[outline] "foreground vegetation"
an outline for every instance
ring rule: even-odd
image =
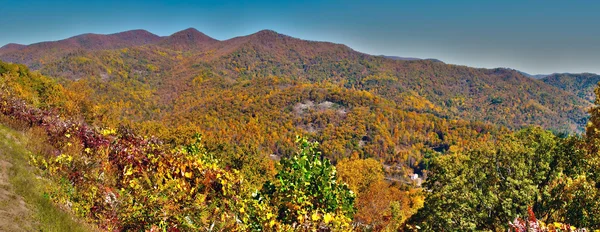
[[[24,211],[28,213],[5,223],[12,224],[11,228],[0,228],[8,230],[21,229],[25,231],[94,231],[93,227],[83,224],[73,217],[70,213],[58,208],[46,194],[46,188],[53,186],[52,182],[34,175],[38,172],[28,164],[28,158],[32,154],[28,151],[27,147],[37,146],[33,144],[38,142],[28,136],[0,125],[0,135],[2,138],[0,142],[0,160],[11,164],[7,171],[10,184],[2,187],[10,186],[15,196],[21,197],[26,204]],[[16,197],[11,200],[17,202],[20,200]],[[3,207],[10,203],[3,203]],[[8,220],[4,216],[2,220]],[[9,214],[18,212],[8,212]]]

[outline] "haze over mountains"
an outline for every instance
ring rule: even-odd
[[[443,62],[437,59],[430,58],[424,59],[412,57],[407,57],[391,56],[387,56],[383,55],[381,56],[389,59],[398,60],[408,61],[423,60],[428,60],[438,62]]]
[[[16,52],[20,50],[46,50],[50,48],[55,49],[59,48],[65,51],[70,51],[79,49],[92,50],[106,50],[115,49],[133,46],[138,46],[150,44],[156,44],[176,50],[183,50],[203,48],[209,47],[220,41],[210,37],[193,28],[190,28],[177,32],[170,36],[159,36],[145,30],[133,30],[106,35],[89,33],[76,36],[62,40],[36,43],[29,45],[10,43],[0,47],[0,54]],[[381,56],[389,59],[406,61],[427,60],[441,62],[440,60],[432,58],[425,59],[412,57],[389,56],[381,55]],[[520,72],[524,75],[536,79],[540,79],[558,73],[550,74],[531,74]],[[27,51],[22,52],[27,53]]]
[[[344,45],[325,42],[307,41],[265,30],[253,34],[220,41],[212,38],[194,29],[190,28],[165,37],[158,36],[144,30],[136,30],[107,35],[85,34],[58,41],[38,43],[26,46],[10,44],[0,48],[0,59],[7,62],[22,63],[46,75],[75,80],[92,76],[111,79],[119,75],[143,79],[160,97],[161,104],[168,104],[190,88],[183,83],[191,81],[193,77],[207,70],[232,81],[260,77],[277,76],[307,83],[331,83],[345,88],[365,90],[392,101],[409,110],[423,112],[429,112],[442,117],[482,121],[514,128],[532,124],[541,125],[547,128],[570,131],[582,131],[586,117],[586,109],[591,106],[589,100],[573,90],[550,85],[542,81],[532,79],[512,69],[483,69],[447,64],[434,60],[418,60],[373,56],[357,52]],[[413,107],[416,102],[425,102],[425,107]]]
[[[42,49],[53,47],[53,48],[88,49],[92,50],[113,49],[130,46],[137,46],[156,42],[161,39],[161,37],[144,30],[132,30],[129,31],[106,35],[89,33],[75,36],[62,40],[36,43],[29,45],[9,44],[0,48],[0,53],[4,53],[22,49],[26,47],[31,50],[34,49]]]
[[[547,76],[549,76],[549,74],[530,74],[520,71],[518,71],[522,74],[528,77],[530,77],[536,79],[541,79]]]

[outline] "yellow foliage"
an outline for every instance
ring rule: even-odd
[[[373,183],[379,180],[383,180],[384,176],[383,167],[381,163],[376,160],[370,158],[368,159],[344,159],[338,162],[336,166],[339,178],[349,186],[352,191],[356,192],[360,197],[360,193],[365,191],[371,183]]]

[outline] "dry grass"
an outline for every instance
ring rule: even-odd
[[[35,175],[35,169],[29,165],[27,158],[31,152],[24,147],[30,140],[44,142],[38,138],[28,137],[23,134],[0,125],[0,158],[2,162],[11,163],[8,165],[8,179],[9,191],[13,193],[17,199],[22,199],[26,205],[28,215],[22,219],[28,219],[20,222],[20,228],[25,231],[91,231],[96,230],[91,227],[80,222],[70,214],[56,207],[51,200],[46,197],[43,188],[51,182]],[[0,209],[4,206],[0,204]]]

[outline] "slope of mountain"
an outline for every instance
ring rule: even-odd
[[[70,38],[65,41],[72,45],[85,49],[94,50],[99,50],[116,49],[125,47],[136,46],[147,44],[154,43],[160,40],[160,37],[149,32],[144,30],[133,30],[124,32],[107,35],[91,34],[86,34]]]
[[[593,103],[595,99],[594,91],[600,81],[600,75],[589,73],[574,74],[566,73],[560,74],[553,74],[543,78],[544,79],[540,79],[547,84],[551,85],[566,91],[574,94],[579,97],[587,100]]]
[[[234,86],[239,86],[241,91],[260,91],[252,88],[260,79],[276,77],[286,84],[280,88],[302,85],[365,91],[392,102],[401,109],[411,112],[432,114],[442,118],[480,121],[515,128],[530,125],[540,125],[546,128],[574,132],[583,130],[586,117],[586,110],[591,104],[584,99],[538,80],[533,80],[514,70],[504,69],[480,69],[441,63],[427,60],[405,61],[369,55],[355,51],[344,45],[325,42],[306,41],[267,30],[222,41],[215,40],[194,29],[188,29],[163,38],[138,31],[132,34],[147,34],[136,38],[149,38],[122,43],[119,34],[100,36],[84,35],[61,41],[36,44],[22,48],[17,51],[0,54],[0,60],[23,63],[47,75],[75,80],[85,79],[89,82],[95,99],[102,99],[105,104],[124,101],[138,107],[135,114],[125,115],[121,112],[119,117],[137,121],[162,120],[164,116],[176,112],[179,116],[207,109],[205,105],[197,105],[188,97],[200,86],[210,82],[207,92],[221,93]],[[96,37],[112,39],[102,43],[76,41],[95,41]],[[61,50],[65,45],[75,43],[77,49]],[[287,102],[289,108],[304,102]],[[189,118],[176,123],[191,122],[198,120]],[[262,104],[256,102],[249,105]]]
[[[43,67],[45,63],[53,59],[67,55],[71,53],[83,50],[87,51],[116,49],[154,43],[160,41],[160,37],[144,30],[132,30],[108,35],[92,34],[83,34],[66,39],[57,41],[36,43],[26,46],[13,45],[9,47],[13,49],[0,50],[2,55],[1,59],[5,61],[25,64],[33,68]]]
[[[22,48],[26,47],[26,45],[17,44],[13,43],[10,43],[4,46],[0,47],[0,54],[12,52],[14,52]]]
[[[55,80],[30,71],[24,66],[0,62],[1,85],[10,88],[9,92],[37,107],[48,108],[63,115],[83,119],[97,126],[108,126],[114,128],[128,126],[146,135],[158,136],[173,144],[182,144],[190,141],[196,133],[200,132],[211,150],[217,150],[227,164],[239,169],[262,155],[286,156],[293,151],[294,141],[289,139],[301,134],[319,142],[325,155],[335,160],[353,155],[364,157],[377,157],[381,160],[417,168],[424,153],[437,151],[443,152],[455,144],[465,144],[469,140],[488,138],[497,133],[504,133],[505,129],[488,124],[457,119],[451,120],[428,113],[409,112],[394,102],[361,90],[344,88],[329,84],[310,84],[273,76],[238,81],[210,72],[201,73],[185,83],[188,87],[166,85],[172,88],[181,88],[171,101],[164,102],[164,95],[143,79],[116,76],[109,81],[91,77],[76,81],[60,80],[61,84]]]
[[[1,208],[0,227],[0,231],[72,231],[76,232],[93,231],[98,231],[97,228],[83,223],[80,218],[66,212],[61,208],[55,206],[44,191],[51,183],[48,179],[40,176],[33,167],[29,165],[28,155],[40,151],[30,151],[33,143],[40,143],[39,138],[26,135],[0,124],[0,169],[0,183],[3,187],[0,190],[0,199],[3,203]]]
[[[209,47],[219,41],[204,34],[193,28],[188,28],[188,29],[175,33],[172,35],[164,38],[158,42],[159,45],[175,50],[186,50],[201,49]]]

